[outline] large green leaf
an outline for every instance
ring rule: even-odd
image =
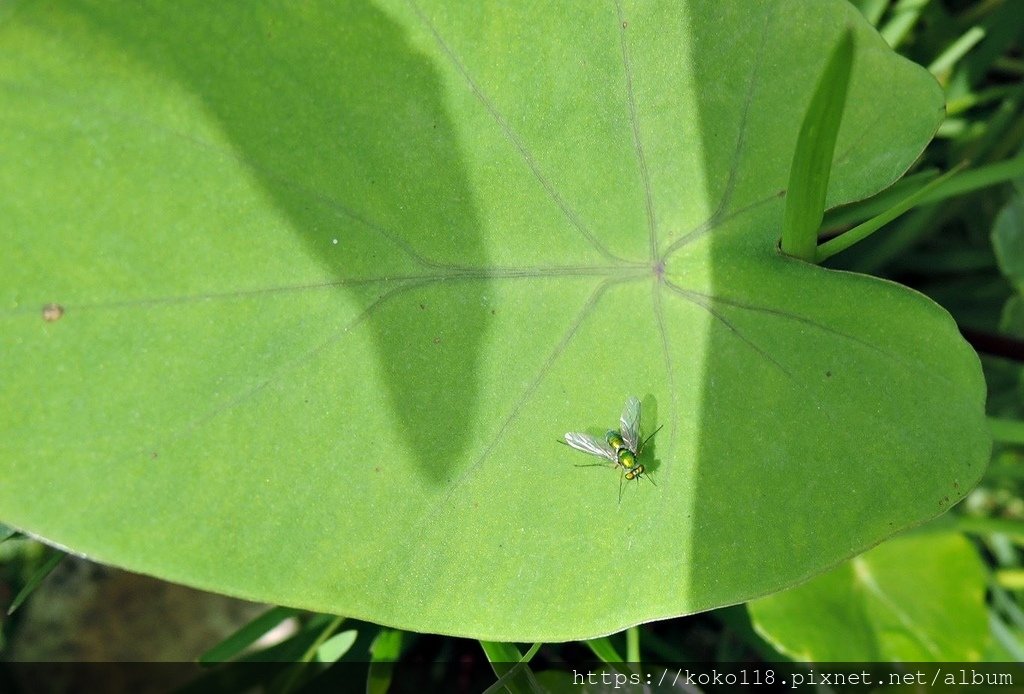
[[[940,90],[925,72],[895,56],[845,1],[699,2],[446,3],[433,0],[261,4],[82,2],[8,4],[0,25],[0,209],[3,219],[0,412],[0,519],[99,560],[208,589],[420,630],[519,640],[570,639],[747,599],[793,584],[949,507],[978,480],[988,452],[979,364],[946,313],[923,297],[891,283],[808,265],[778,254],[778,229],[797,127],[828,52],[846,25],[855,28],[857,53],[828,196],[831,205],[872,194],[898,177],[925,145],[942,115]],[[604,432],[631,394],[643,399],[643,432],[663,426],[642,458],[653,479],[629,482],[619,503],[619,474],[556,442],[567,431]]]
[[[890,541],[794,589],[751,602],[749,607],[755,628],[782,653],[803,661],[977,661],[990,643],[989,626],[985,597],[988,575],[973,545],[960,534],[945,533],[901,537]]]

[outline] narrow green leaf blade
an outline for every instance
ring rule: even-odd
[[[535,643],[525,654],[521,654],[515,644],[498,642],[480,641],[481,645],[496,674],[500,678],[487,689],[487,693],[505,691],[515,694],[521,692],[539,692],[544,691],[537,682],[535,676],[527,665],[539,649],[541,643]]]
[[[9,616],[15,612],[56,567],[67,554],[58,550],[52,550],[47,559],[35,570],[18,593],[14,596],[6,613]]]
[[[239,654],[285,620],[297,614],[296,610],[283,607],[273,607],[238,630],[202,655],[198,658],[200,663],[208,665],[227,661]]]
[[[585,644],[601,661],[610,664],[624,662],[623,658],[617,651],[608,637],[600,637],[593,639],[586,640]]]
[[[325,663],[331,663],[335,662],[344,656],[352,647],[355,644],[358,634],[357,630],[346,630],[335,634],[318,646],[316,652],[316,660]]]
[[[393,676],[394,664],[401,656],[403,637],[403,631],[388,629],[382,629],[374,640],[370,649],[371,659],[368,676],[367,689],[367,694],[386,694],[389,690]]]
[[[817,235],[824,213],[828,184],[854,59],[854,36],[852,30],[846,30],[832,51],[818,82],[802,123],[792,161],[783,222],[781,245],[783,253],[812,263],[816,260]]]

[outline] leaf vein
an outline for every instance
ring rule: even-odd
[[[767,42],[768,31],[774,11],[770,11],[765,17],[761,38],[754,66],[751,71],[744,97],[736,143],[733,150],[726,185],[716,209],[706,221],[670,245],[665,256],[694,241],[712,230],[721,223],[734,194],[737,175],[741,158],[745,150],[750,108],[756,88],[760,82]],[[765,199],[777,197],[777,192]],[[755,203],[742,209],[750,209]]]
[[[628,44],[626,38],[626,28],[627,24],[622,7],[621,0],[615,1],[619,26],[621,56],[625,78],[626,97],[635,153],[644,193],[644,201],[648,226],[650,258],[652,262],[656,261],[658,248],[656,219],[648,170],[638,120],[633,85],[633,69]]]
[[[410,7],[432,36],[443,53],[462,77],[473,94],[484,107],[514,147],[534,177],[570,224],[591,246],[595,250],[607,260],[615,262],[629,262],[614,254],[602,244],[558,191],[549,177],[542,171],[533,154],[520,137],[513,129],[505,117],[488,97],[435,25],[414,0],[407,0]]]

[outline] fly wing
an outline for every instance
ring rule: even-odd
[[[639,439],[639,429],[641,409],[641,402],[634,396],[630,396],[626,402],[620,420],[621,427],[620,432],[627,448],[634,453],[637,453],[637,447]]]
[[[617,459],[614,451],[607,443],[592,436],[581,433],[565,433],[565,440],[568,445],[577,450],[593,455],[605,458],[612,462],[616,462]]]

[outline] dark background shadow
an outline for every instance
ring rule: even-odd
[[[350,329],[371,329],[378,348],[378,363],[364,366],[384,373],[390,402],[403,436],[428,478],[440,482],[452,473],[446,466],[464,457],[469,428],[452,424],[473,420],[478,398],[477,364],[490,313],[479,298],[488,295],[487,278],[464,268],[486,268],[487,261],[454,127],[447,116],[440,79],[429,60],[412,49],[402,29],[370,4],[326,1],[288,5],[289,11],[276,12],[251,4],[236,12],[217,3],[194,2],[186,14],[179,5],[78,3],[74,6],[92,26],[198,97],[234,146],[226,155],[239,158],[324,266],[326,278],[308,278],[335,284],[367,310],[353,323],[347,318],[338,325],[337,339]],[[372,408],[382,401],[378,393],[338,392],[339,399],[357,399]],[[360,422],[339,422],[338,435],[359,444]],[[221,233],[238,235],[238,255],[248,253],[247,229],[225,229]],[[199,140],[182,142],[185,147],[205,145]],[[349,373],[365,367],[345,363]],[[197,200],[210,192],[197,190]]]

